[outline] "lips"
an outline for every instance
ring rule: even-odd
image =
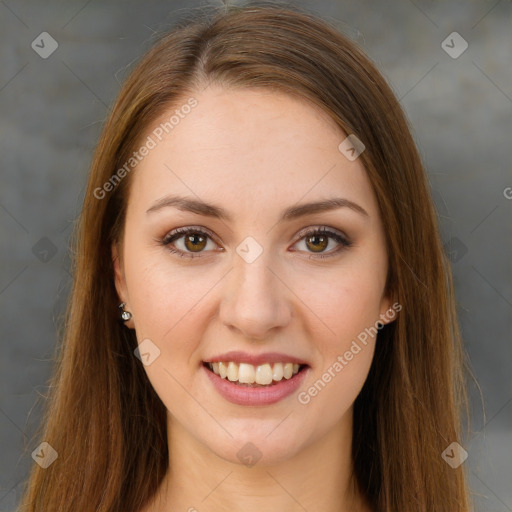
[[[305,361],[290,355],[278,353],[249,354],[241,352],[229,352],[209,358],[203,362],[203,366],[209,379],[221,395],[229,401],[241,405],[268,405],[276,402],[291,394],[302,382],[309,367]]]
[[[206,363],[206,366],[217,375],[232,382],[243,385],[271,385],[281,381],[283,379],[289,379],[300,371],[305,366],[294,363],[266,363],[256,366],[246,363],[242,363],[238,364],[232,361],[228,362],[222,362]]]
[[[247,363],[255,366],[266,363],[274,363],[278,362],[285,363],[293,363],[301,365],[308,365],[308,362],[291,355],[275,352],[270,352],[259,354],[251,354],[240,351],[232,351],[203,360],[206,362],[228,362],[232,361],[238,364],[241,363]]]

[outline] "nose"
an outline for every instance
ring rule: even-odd
[[[268,339],[289,323],[292,316],[292,309],[291,292],[285,284],[286,281],[279,271],[275,270],[268,251],[264,251],[255,261],[249,263],[235,253],[234,257],[233,268],[226,277],[219,313],[221,321],[230,329],[236,331],[247,340],[261,340]]]

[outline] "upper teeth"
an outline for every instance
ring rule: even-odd
[[[216,374],[233,382],[237,382],[250,384],[255,383],[263,385],[267,385],[272,383],[272,381],[280,381],[284,378],[289,379],[299,371],[300,364],[288,363],[276,363],[272,364],[268,363],[263,364],[256,367],[251,364],[243,363],[239,363],[232,362],[218,362],[208,363],[209,368]]]

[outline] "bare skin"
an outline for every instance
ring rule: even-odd
[[[374,353],[376,338],[372,336],[339,372],[332,369],[339,356],[348,352],[359,334],[377,322],[386,323],[393,300],[384,294],[388,265],[384,233],[374,193],[360,159],[349,161],[337,148],[346,136],[327,115],[302,101],[272,90],[229,90],[212,86],[194,95],[199,104],[142,160],[133,173],[123,247],[112,246],[118,295],[133,316],[126,326],[135,329],[139,343],[148,338],[161,351],[157,359],[145,368],[152,385],[168,409],[169,472],[145,512],[190,511],[274,511],[370,512],[368,505],[350,483],[353,404],[366,379]],[[309,401],[299,400],[298,391],[274,404],[263,406],[236,405],[223,398],[207,377],[203,362],[213,355],[237,349],[252,354],[279,352],[304,359],[310,367],[300,391]],[[177,209],[170,206],[147,212],[155,202],[170,193],[221,206],[233,219],[223,220]],[[366,214],[346,206],[289,220],[278,220],[284,208],[333,198],[344,198],[358,205]],[[197,250],[184,234],[170,245],[195,258],[181,257],[160,242],[174,229],[189,226],[203,228],[212,233]],[[235,251],[249,235],[262,247],[262,253],[250,264]],[[345,247],[330,236],[303,234],[304,228],[327,228],[343,235],[352,245]],[[237,453],[250,442],[258,462],[249,467]],[[331,379],[313,396],[307,391],[331,368]],[[174,108],[161,118],[168,119]]]

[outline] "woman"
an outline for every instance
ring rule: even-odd
[[[460,438],[460,407],[464,398],[461,349],[449,266],[443,254],[427,179],[401,108],[382,76],[357,46],[322,20],[290,6],[256,4],[228,8],[212,17],[194,17],[161,39],[143,58],[124,85],[98,144],[77,232],[75,272],[64,340],[52,386],[51,402],[38,442],[44,441],[46,463],[33,466],[21,509],[28,511],[221,511],[226,510],[419,511],[467,511],[469,503],[463,465],[448,464],[442,453]]]

